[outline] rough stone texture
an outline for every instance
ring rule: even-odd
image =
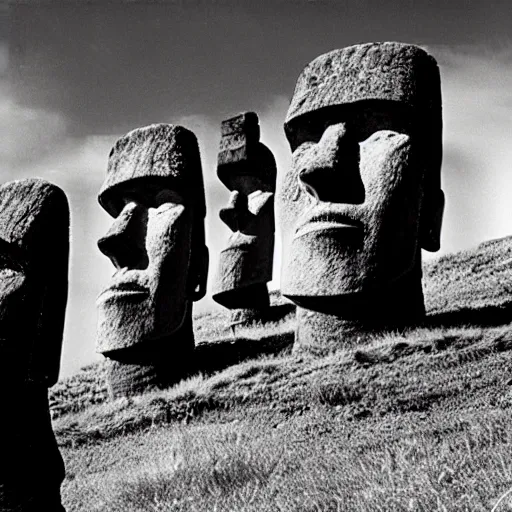
[[[107,360],[107,390],[110,398],[126,397],[153,389],[161,389],[171,385],[181,378],[186,376],[193,369],[194,339],[191,314],[187,314],[186,319],[182,327],[167,337],[156,341],[143,343],[136,346],[129,350],[123,350],[113,354]]]
[[[442,124],[440,79],[438,66],[434,58],[422,49],[413,45],[395,42],[361,44],[334,50],[316,58],[305,67],[298,79],[294,93],[286,116],[285,129],[288,139],[293,143],[295,129],[300,130],[300,117],[306,114],[315,112],[323,108],[351,104],[358,101],[378,100],[395,102],[410,108],[423,118],[423,122],[431,125],[429,136],[435,138],[431,151],[436,151],[440,166],[442,138],[441,130]]]
[[[97,351],[120,364],[112,364],[109,385],[113,395],[131,394],[133,389],[142,391],[144,384],[169,383],[182,376],[178,369],[187,367],[187,361],[180,359],[177,365],[173,358],[190,357],[194,345],[191,320],[192,303],[205,295],[208,264],[208,251],[204,244],[204,191],[198,146],[194,134],[182,127],[160,124],[134,130],[117,142],[110,155],[106,181],[100,193],[100,203],[116,218],[106,235],[97,242],[100,250],[110,258],[117,270],[108,286],[97,299],[98,313]]]
[[[15,374],[19,376],[20,369],[28,380],[43,382],[48,388],[58,380],[68,284],[69,224],[69,209],[66,196],[61,189],[41,179],[25,179],[6,183],[0,187],[0,278],[2,285],[0,296],[0,332],[3,339],[25,339],[26,343],[2,347],[7,350],[15,350],[20,358],[19,363],[12,360],[1,371],[5,372],[16,366]],[[24,313],[20,315],[21,307]]]
[[[421,292],[421,248],[432,251],[439,249],[444,196],[440,188],[441,140],[441,103],[439,71],[434,59],[418,47],[397,43],[372,43],[333,51],[312,61],[300,75],[284,126],[293,152],[291,168],[280,178],[277,199],[278,212],[283,240],[281,292],[299,306],[297,346],[310,347],[328,338],[343,343],[359,333],[398,328],[418,322],[424,315],[423,296]]]
[[[230,182],[230,175],[235,164],[240,170],[244,165],[248,167],[248,171],[250,172],[251,161],[257,156],[260,133],[258,119],[257,115],[252,112],[247,112],[226,120],[221,123],[221,138],[218,159],[218,166],[217,170],[220,180],[225,184]]]
[[[275,161],[270,150],[259,141],[259,128],[257,114],[249,112],[224,121],[221,127],[221,139],[217,173],[220,179],[231,192],[228,206],[220,211],[220,218],[233,232],[220,256],[217,274],[213,289],[213,299],[220,304],[233,310],[232,324],[252,321],[259,318],[269,305],[267,282],[272,279],[272,270],[274,239],[274,197],[276,173]]]
[[[115,218],[122,208],[123,193],[117,190],[128,183],[131,187],[135,180],[142,178],[145,182],[147,177],[164,178],[167,187],[179,193],[194,203],[198,216],[204,217],[206,213],[205,198],[200,156],[196,137],[191,131],[181,126],[168,124],[155,124],[133,130],[118,140],[110,152],[106,179],[99,192],[98,199],[103,208]]]
[[[63,511],[60,501],[60,486],[64,476],[64,465],[55,441],[50,419],[47,388],[58,380],[68,283],[69,226],[69,206],[63,190],[41,179],[25,179],[4,184],[0,189],[0,380],[3,388],[9,390],[5,394],[2,406],[4,414],[0,427],[0,437],[3,441],[0,461],[0,509],[4,511]]]
[[[321,355],[337,349],[340,345],[349,346],[365,342],[373,338],[377,332],[394,331],[401,330],[415,324],[419,324],[424,320],[425,312],[420,274],[416,279],[406,279],[402,282],[396,282],[386,288],[384,287],[371,296],[359,296],[355,294],[339,297],[335,303],[330,297],[324,303],[321,298],[316,304],[317,310],[309,309],[297,306],[296,313],[296,338],[293,350],[296,354],[304,352]],[[401,298],[407,296],[407,301]]]

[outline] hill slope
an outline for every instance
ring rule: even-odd
[[[68,468],[62,494],[68,511],[221,511],[411,510],[490,511],[503,493],[512,487],[512,460],[510,456],[512,407],[512,327],[505,313],[511,300],[506,286],[512,278],[508,266],[511,238],[485,243],[474,250],[445,257],[425,266],[425,294],[432,324],[454,324],[450,326],[425,326],[403,333],[383,336],[357,347],[345,348],[323,357],[291,356],[293,320],[289,310],[281,319],[234,336],[222,332],[223,318],[207,316],[200,330],[207,336],[210,328],[212,343],[198,343],[198,352],[204,372],[170,389],[106,403],[102,389],[101,365],[91,367],[53,390],[55,431]],[[477,311],[470,326],[458,325],[468,311]],[[505,499],[497,510],[507,510]]]
[[[475,248],[439,258],[425,265],[423,282],[427,314],[435,321],[441,321],[449,323],[465,323],[490,325],[507,322],[512,319],[512,236],[485,242]]]

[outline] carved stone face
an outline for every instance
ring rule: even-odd
[[[228,308],[263,307],[269,302],[266,283],[272,279],[272,269],[275,225],[274,216],[274,193],[275,183],[268,183],[256,174],[242,174],[234,173],[224,180],[231,192],[228,205],[219,212],[220,218],[233,232],[229,238],[225,249],[221,252],[217,277],[213,290],[213,299]],[[258,160],[252,164],[270,167],[262,176],[275,176],[275,165],[273,157],[268,149],[260,143]]]
[[[365,303],[369,297],[376,296],[409,281],[421,279],[421,248],[435,252],[439,247],[444,197],[440,187],[441,141],[442,125],[439,69],[434,59],[419,47],[401,43],[388,42],[357,45],[329,52],[316,58],[306,66],[298,79],[285,122],[285,130],[293,153],[291,168],[282,175],[278,189],[277,206],[283,237],[281,292],[305,308],[316,309],[320,296],[324,305]]]
[[[291,297],[323,297],[372,292],[393,283],[412,270],[420,254],[420,219],[424,197],[424,179],[429,145],[422,136],[421,121],[416,120],[408,109],[392,102],[375,100],[336,107],[328,107],[298,119],[292,144],[293,154],[291,167],[284,177],[278,196],[283,239],[282,293]]]
[[[99,195],[99,202],[115,219],[105,236],[98,241],[99,250],[110,258],[117,270],[106,288],[97,299],[98,313],[97,351],[104,354],[129,348],[144,341],[162,339],[177,332],[191,315],[192,302],[204,297],[208,264],[208,253],[204,243],[204,191],[198,145],[194,134],[180,125],[156,124],[134,130],[118,140],[110,154],[106,179]],[[189,338],[193,340],[193,335],[189,326]]]
[[[106,235],[98,243],[100,250],[109,257],[117,270],[108,286],[98,297],[99,330],[98,339],[108,345],[108,350],[124,348],[145,340],[159,338],[171,334],[180,328],[190,307],[191,295],[188,287],[191,261],[193,221],[192,208],[186,205],[182,197],[175,191],[152,184],[151,178],[139,180],[135,189],[128,186],[122,190],[122,208]]]
[[[41,179],[26,179],[7,183],[0,187],[0,350],[10,355],[2,361],[6,366],[1,371],[49,386],[57,381],[59,370],[68,282],[69,224],[69,210],[66,197],[61,189]]]

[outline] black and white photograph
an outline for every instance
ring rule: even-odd
[[[505,512],[512,507],[512,1],[501,0],[0,0],[0,378],[4,395],[0,421],[0,512]]]

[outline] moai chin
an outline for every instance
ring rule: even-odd
[[[68,285],[69,227],[69,208],[66,196],[59,187],[40,179],[23,179],[3,184],[0,189],[0,378],[5,391],[2,405],[5,415],[0,425],[2,444],[0,463],[0,510],[8,512],[31,512],[36,510],[63,511],[60,496],[60,486],[64,478],[64,465],[52,430],[47,391],[58,380]]]
[[[281,178],[278,189],[277,204],[283,239],[281,292],[297,304],[296,350],[321,351],[328,347],[359,340],[367,334],[389,329],[399,329],[417,323],[425,314],[421,281],[421,248],[434,252],[439,249],[444,196],[440,186],[440,174],[442,155],[442,126],[440,76],[436,60],[420,48],[409,44],[387,42],[363,44],[332,51],[318,57],[306,66],[298,79],[284,125],[286,134],[293,153],[291,167]]]
[[[217,172],[219,179],[231,192],[228,205],[219,212],[220,219],[233,231],[227,242],[227,247],[221,252],[217,274],[213,289],[213,300],[231,310],[232,327],[241,324],[262,318],[269,306],[269,298],[267,284],[272,278],[272,271],[275,223],[274,218],[274,198],[276,175],[276,164],[271,151],[263,144],[259,142],[260,133],[257,115],[250,111],[221,122],[221,138]]]
[[[192,324],[192,303],[205,295],[208,266],[208,252],[205,245],[204,220],[206,210],[200,156],[196,137],[192,132],[180,126],[167,124],[156,124],[134,130],[118,140],[110,152],[106,179],[99,193],[99,203],[115,220],[105,236],[98,241],[99,250],[111,259],[116,271],[107,287],[97,298],[98,315],[97,350],[108,358],[108,374],[110,395],[115,397],[140,392],[151,387],[164,387],[179,379],[189,367],[194,347]]]

